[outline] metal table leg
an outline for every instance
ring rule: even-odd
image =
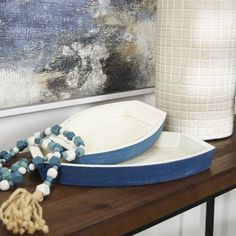
[[[215,202],[215,198],[210,198],[210,199],[206,201],[206,221],[205,232],[205,236],[213,236],[214,232],[214,210]]]

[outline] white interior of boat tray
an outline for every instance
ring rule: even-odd
[[[172,162],[186,159],[201,155],[205,153],[209,152],[215,148],[215,147],[201,140],[190,135],[186,134],[171,132],[162,132],[161,136],[155,144],[150,148],[142,154],[131,160],[120,163],[113,165],[102,165],[82,164],[62,163],[63,166],[70,166],[77,167],[75,166],[96,167],[96,168],[103,167],[122,167],[137,166],[154,165]],[[36,155],[45,155],[48,153],[43,150],[36,147],[31,147],[30,151]]]
[[[190,135],[186,134],[171,132],[162,132],[161,136],[155,144],[149,149],[141,155],[131,160],[118,164],[122,166],[127,165],[145,165],[166,163],[175,161],[182,160],[203,154],[214,149],[215,147],[201,140]]]
[[[77,135],[81,136],[85,143],[86,147],[86,155],[95,153],[106,152],[126,147],[140,142],[146,139],[155,133],[163,124],[165,119],[166,113],[144,103],[137,101],[128,101],[122,102],[101,105],[81,112],[73,116],[61,124],[64,129],[74,131]],[[52,135],[50,139],[61,144],[68,149],[74,149],[73,145],[64,139]]]

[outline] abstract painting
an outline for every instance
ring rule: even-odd
[[[0,0],[0,108],[4,108],[53,102],[114,93],[152,87],[154,83],[155,71],[155,22],[156,0],[32,0]]]

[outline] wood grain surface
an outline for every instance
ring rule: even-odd
[[[49,236],[76,235],[90,236],[93,235],[109,236],[126,234],[138,228],[151,223],[189,206],[196,204],[213,195],[225,190],[236,186],[236,132],[229,138],[209,142],[216,146],[216,154],[210,169],[199,174],[179,180],[170,182],[145,186],[110,188],[104,188],[78,187],[58,185],[53,185],[51,194],[42,204],[44,211],[44,217],[49,225],[50,231]],[[37,173],[33,173],[25,178],[25,182],[22,186],[33,192],[36,185],[40,183],[41,179]],[[0,193],[0,204],[11,194],[13,190]],[[3,225],[0,225],[0,236],[8,236],[12,234],[7,231]],[[37,236],[44,234],[37,233]],[[30,157],[29,153],[25,154]]]

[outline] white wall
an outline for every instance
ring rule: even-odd
[[[196,207],[180,215],[178,215],[172,218],[144,231],[137,234],[136,236],[204,236],[205,218],[205,204],[198,207]]]
[[[144,231],[135,235],[137,236],[205,236],[205,219],[206,205],[204,204],[194,208],[182,214],[170,219]],[[236,189],[230,192],[216,198],[215,204],[215,217],[214,232],[214,236],[236,236],[236,226]]]
[[[42,112],[37,112],[29,114],[0,118],[0,150],[4,149],[8,149],[14,145],[17,140],[28,137],[36,131],[40,131],[51,125],[60,123],[75,113],[90,107],[102,103],[95,103],[97,104],[82,105],[60,109],[56,109]],[[204,236],[205,216],[205,205],[202,205],[187,212],[151,228],[138,234],[140,236],[185,236]],[[231,191],[231,192],[220,197],[216,201],[215,236],[234,236],[236,231],[236,208],[236,191]],[[153,106],[155,102],[154,95],[149,95],[138,96],[127,99],[119,99],[119,101],[137,99]]]
[[[236,190],[234,190],[221,196],[216,199],[216,205],[215,212],[216,210],[215,225],[215,236],[235,236],[236,234]]]

